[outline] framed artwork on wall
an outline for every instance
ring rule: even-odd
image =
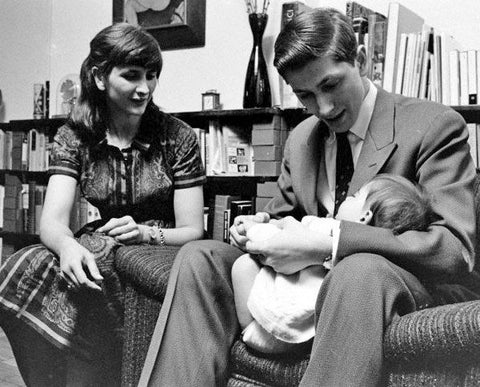
[[[140,25],[155,37],[159,43],[162,50],[170,50],[188,48],[201,47],[205,46],[205,18],[206,0],[113,0],[113,23],[125,21],[134,25]]]

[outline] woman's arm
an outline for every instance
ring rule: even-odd
[[[60,267],[63,274],[69,282],[76,286],[83,286],[98,290],[102,289],[96,283],[88,278],[85,269],[87,269],[92,278],[96,281],[100,281],[103,279],[100,274],[97,267],[92,254],[75,240],[72,232],[69,227],[70,215],[74,204],[77,182],[75,178],[64,175],[52,175],[49,180],[43,209],[40,224],[40,238],[43,244],[58,255],[60,259]]]
[[[163,229],[166,245],[181,245],[192,240],[201,239],[204,234],[203,208],[204,204],[203,193],[203,186],[197,186],[189,188],[181,189],[176,189],[174,193],[174,207],[176,228],[170,229]]]
[[[191,188],[176,189],[174,193],[174,202],[175,228],[162,228],[165,244],[170,245],[182,245],[190,241],[202,238],[204,233],[203,208],[203,186],[189,187]],[[132,244],[146,242],[150,241],[149,232],[149,226],[137,224],[131,216],[124,216],[124,217],[111,219],[103,226],[96,231],[105,233],[110,236],[114,237],[120,242],[127,244]],[[155,240],[158,244],[161,241]]]

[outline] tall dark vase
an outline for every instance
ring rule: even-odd
[[[266,63],[263,53],[262,42],[263,35],[268,19],[268,15],[261,13],[253,13],[249,15],[249,21],[253,36],[253,46],[248,65],[245,84],[243,103],[243,108],[264,107],[271,107],[271,95]]]

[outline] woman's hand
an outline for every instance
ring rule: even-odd
[[[263,212],[259,212],[254,215],[241,215],[236,217],[230,229],[230,244],[239,248],[245,251],[245,245],[248,240],[246,233],[248,229],[252,225],[256,223],[265,223],[269,222],[270,218],[268,213]]]
[[[74,240],[72,238],[64,248],[63,246],[60,256],[60,267],[62,275],[68,283],[69,287],[72,286],[77,289],[82,288],[88,288],[96,290],[101,290],[101,288],[97,282],[101,282],[103,279],[95,262],[94,255],[84,247]]]
[[[260,254],[259,261],[264,265],[272,267],[276,272],[284,274],[293,274],[309,266],[322,264],[324,258],[330,255],[332,250],[332,239],[329,227],[325,227],[324,231],[317,230],[313,231],[292,217],[287,217],[280,220],[274,220],[270,221],[282,230],[267,240],[257,242],[249,241],[245,244],[246,249],[249,253]]]
[[[146,226],[142,225],[138,225],[131,216],[126,216],[119,218],[113,218],[109,220],[106,224],[96,230],[98,232],[104,233],[109,236],[114,237],[116,240],[125,244],[133,244],[138,243],[145,242],[149,239],[146,239]]]

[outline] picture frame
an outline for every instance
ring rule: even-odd
[[[201,47],[205,46],[205,26],[206,0],[170,0],[169,4],[164,10],[156,11],[149,9],[145,11],[137,11],[142,8],[142,0],[129,1],[125,0],[113,0],[113,23],[126,21],[131,23],[140,25],[153,35],[160,45],[162,51],[191,48]],[[175,13],[174,17],[172,17],[172,6],[181,11]],[[136,4],[140,4],[137,9],[134,8]],[[130,21],[128,18],[129,14],[131,16]]]

